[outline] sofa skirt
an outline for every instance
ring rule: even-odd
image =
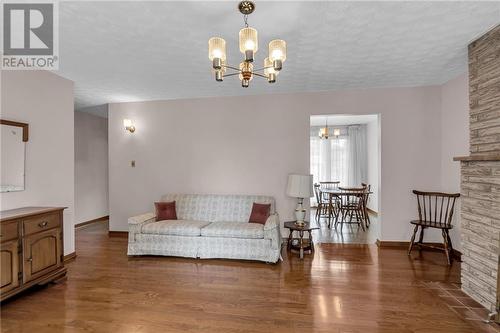
[[[275,263],[279,260],[281,252],[281,248],[273,249],[271,239],[265,239],[228,238],[218,237],[200,237],[178,236],[147,234],[136,234],[133,241],[129,235],[128,255],[156,255],[186,257],[206,259],[213,258],[254,260]]]

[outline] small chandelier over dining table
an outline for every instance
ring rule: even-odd
[[[286,59],[286,42],[280,39],[276,39],[271,41],[268,46],[268,57],[264,59],[264,63],[262,68],[254,69],[254,56],[258,49],[258,34],[256,29],[249,27],[247,22],[249,13],[250,15],[255,9],[255,4],[251,1],[241,1],[238,6],[239,11],[244,15],[244,27],[239,32],[239,47],[240,51],[244,56],[244,60],[240,63],[238,67],[228,65],[226,55],[226,43],[224,39],[219,37],[213,37],[208,40],[209,58],[212,62],[216,81],[223,81],[224,76],[225,77],[238,75],[243,87],[247,88],[254,76],[266,78],[270,84],[276,82],[277,77],[282,68],[283,63]],[[235,71],[226,74],[228,70]],[[263,70],[263,74],[257,73]]]
[[[328,123],[328,117],[326,117],[326,121],[325,126],[326,127],[320,128],[318,135],[320,139],[324,139],[326,140],[330,138]],[[333,135],[336,139],[337,138],[340,136],[340,129],[336,128],[334,128],[333,131]]]

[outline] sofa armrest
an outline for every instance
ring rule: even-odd
[[[155,218],[156,220],[156,215],[153,213],[146,213],[144,214],[143,214],[128,218],[128,224],[131,225],[136,225],[141,224],[147,222],[154,222]]]
[[[282,239],[281,235],[281,231],[279,217],[277,213],[276,213],[269,216],[264,226],[264,238],[266,239],[270,239],[271,241],[271,245],[273,249],[281,249]]]
[[[128,240],[130,244],[134,243],[136,240],[136,235],[141,233],[143,225],[151,222],[155,222],[156,220],[156,215],[153,213],[147,213],[128,218],[128,223],[129,235]]]

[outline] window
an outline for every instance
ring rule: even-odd
[[[340,127],[340,135],[337,137],[332,136],[328,139],[320,139],[318,133],[321,127],[311,127],[310,138],[310,171],[313,176],[313,183],[319,183],[323,181],[339,181],[341,186],[360,186],[361,182],[366,182],[367,169],[366,132],[366,125],[353,125],[351,126]],[[333,133],[333,128],[329,128],[331,133]],[[315,198],[311,203],[315,205]]]
[[[347,137],[343,136],[326,140],[323,140],[316,136],[316,137],[311,136],[310,145],[310,152],[311,156],[310,161],[310,170],[313,175],[313,179],[314,183],[318,183],[322,181],[340,181],[341,184],[347,184],[348,178],[347,171],[348,163],[347,154],[348,152]]]

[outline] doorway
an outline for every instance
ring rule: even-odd
[[[379,238],[381,217],[380,202],[380,168],[381,162],[380,117],[377,113],[368,115],[314,115],[310,117],[310,172],[313,176],[315,195],[310,201],[311,211],[310,222],[318,228],[316,239],[321,243],[340,243],[373,244]]]

